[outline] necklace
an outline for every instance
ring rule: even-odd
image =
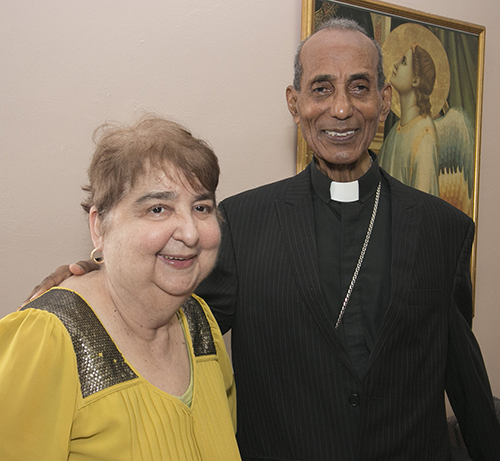
[[[374,205],[371,217],[364,242],[361,251],[357,264],[346,295],[339,315],[336,323],[335,328],[337,330],[341,322],[345,312],[347,305],[349,301],[361,267],[368,245],[371,235],[372,231],[378,208],[381,190],[381,183],[380,181],[377,187]]]

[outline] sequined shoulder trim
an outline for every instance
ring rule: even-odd
[[[26,305],[22,310],[32,308],[49,312],[57,316],[66,328],[71,338],[77,360],[78,370],[82,393],[84,398],[102,390],[121,383],[132,380],[138,377],[125,361],[123,357],[97,317],[84,300],[74,292],[62,289],[53,289]]]
[[[203,308],[195,298],[189,297],[182,306],[182,310],[186,317],[190,334],[192,341],[194,354],[195,356],[216,355],[216,350],[215,343],[212,334],[211,328]]]

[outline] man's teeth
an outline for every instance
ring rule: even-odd
[[[171,260],[183,261],[188,259],[189,258],[184,258],[174,257],[166,256],[164,255],[165,258]]]
[[[326,133],[331,136],[338,137],[346,137],[350,135],[354,134],[354,130],[345,132],[338,132],[325,130]]]

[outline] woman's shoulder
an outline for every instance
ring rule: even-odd
[[[205,301],[194,294],[185,301],[181,308],[186,320],[192,342],[194,354],[195,356],[212,355],[217,355],[217,349],[216,344],[222,336],[220,330],[214,317]]]
[[[23,307],[23,310],[38,311],[53,314],[53,318],[57,318],[69,335],[77,360],[82,394],[84,398],[113,385],[137,378],[137,376],[127,363],[102,324],[88,303],[78,292],[65,288],[53,288]]]
[[[70,335],[61,320],[50,309],[40,309],[35,306],[42,306],[47,298],[53,296],[44,294],[24,306],[19,310],[8,315],[0,320],[0,363],[4,366],[10,366],[17,370],[37,370],[45,364],[46,368],[45,373],[50,368],[49,363],[57,363],[59,367],[74,362],[73,346]]]
[[[85,301],[77,291],[63,287],[54,287],[23,306],[20,310],[22,312],[31,309],[52,313],[59,317],[61,311],[68,311],[68,314],[72,308],[77,307],[83,304],[88,309],[89,307]]]
[[[45,312],[51,314],[60,321],[68,331],[72,337],[79,332],[83,333],[88,331],[96,325],[100,323],[87,301],[83,298],[81,294],[71,289],[60,287],[54,287],[49,290],[37,298],[31,301],[20,309],[20,312],[26,311]]]
[[[50,292],[46,292],[35,300],[31,301],[18,310],[7,315],[0,320],[0,335],[1,339],[4,344],[12,340],[14,336],[20,337],[24,337],[23,341],[36,338],[35,341],[38,341],[49,332],[53,336],[59,333],[64,332],[65,328],[58,316],[51,312],[50,306],[45,304],[46,299],[53,296],[46,294]]]
[[[225,385],[228,396],[231,394],[234,387],[234,378],[231,363],[222,334],[218,325],[207,303],[201,298],[193,294],[186,302],[193,308],[192,312],[188,307],[188,326],[189,324],[189,316],[198,310],[198,314],[202,315],[206,322],[195,322],[202,328],[198,332],[190,331],[192,339],[193,349],[196,356],[213,354],[217,356],[217,362],[224,377]],[[183,311],[186,312],[183,305]],[[191,321],[195,318],[191,317]]]

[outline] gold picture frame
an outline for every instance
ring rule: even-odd
[[[303,40],[313,33],[319,23],[332,17],[346,17],[356,20],[382,47],[386,80],[390,82],[397,62],[408,48],[418,46],[429,49],[429,54],[435,63],[433,90],[430,98],[432,123],[436,125],[435,146],[440,170],[432,170],[432,180],[438,184],[438,192],[425,190],[441,197],[466,213],[477,223],[484,64],[485,27],[442,17],[374,0],[302,0],[301,40]],[[402,139],[415,149],[410,137],[401,138],[399,94],[393,84],[393,110],[385,123],[380,125],[378,132],[370,148],[377,153],[382,150],[381,160],[388,159],[386,163],[390,166],[389,160],[399,151],[395,150],[396,144],[400,149]],[[312,159],[312,154],[298,128],[296,173],[303,170]],[[473,284],[475,280],[476,254],[476,239],[472,251],[471,268]],[[423,189],[414,184],[408,184],[415,187]],[[389,173],[395,174],[386,167]]]

